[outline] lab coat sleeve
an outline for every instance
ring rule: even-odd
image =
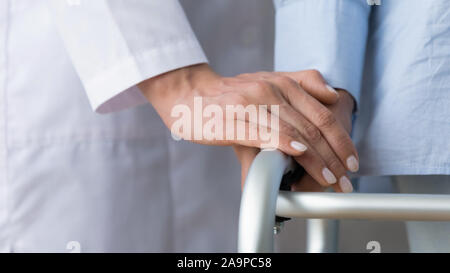
[[[182,8],[177,0],[66,0],[48,0],[49,8],[52,14],[67,51],[87,93],[91,106],[96,112],[103,113],[116,111],[147,102],[136,85],[144,80],[181,67],[208,62],[189,24]]]
[[[292,71],[310,69],[318,69],[331,86],[344,89],[351,93],[359,105],[360,91],[362,78],[371,7],[365,0],[275,0],[276,14],[275,70]]]

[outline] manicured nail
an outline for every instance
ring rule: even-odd
[[[290,143],[291,147],[300,152],[303,152],[307,150],[307,147],[301,143],[296,141],[293,141]]]
[[[338,94],[338,93],[334,88],[327,84],[326,83],[326,88],[331,92],[336,94],[337,96]]]
[[[349,156],[346,161],[347,162],[347,166],[349,170],[353,172],[357,172],[359,168],[359,163],[355,156],[351,155],[353,156]]]
[[[339,181],[339,183],[341,190],[345,193],[349,193],[353,191],[353,187],[350,181],[346,176],[342,176]]]
[[[333,174],[328,168],[324,168],[322,171],[323,176],[328,183],[331,184],[335,184],[337,181],[336,177]]]

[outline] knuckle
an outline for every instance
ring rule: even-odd
[[[340,161],[336,158],[331,158],[333,159],[329,160],[328,165],[329,166],[331,170],[333,170],[337,171],[342,172],[343,168],[343,167]]]
[[[327,128],[332,126],[336,123],[336,119],[332,112],[326,109],[321,111],[317,114],[317,118],[318,126],[323,128]]]
[[[259,79],[255,81],[255,88],[262,90],[266,88],[267,88],[268,84],[266,81],[266,80]]]
[[[303,127],[305,137],[311,142],[314,143],[316,143],[320,141],[322,137],[320,132],[315,126],[311,124],[308,124]]]
[[[296,82],[291,78],[287,76],[283,75],[279,75],[275,77],[277,78],[276,79],[279,84],[285,86],[290,86],[296,84]]]
[[[336,142],[337,142],[337,146],[341,149],[346,149],[352,146],[352,142],[349,136],[345,135],[346,134],[341,134],[341,135],[337,137]]]
[[[312,69],[307,71],[310,76],[321,76],[320,70],[319,72],[317,69]]]
[[[281,132],[286,135],[294,138],[298,137],[298,135],[294,127],[291,126],[285,123],[281,123],[283,124],[280,124],[280,132]]]
[[[263,80],[257,80],[254,85],[257,92],[262,95],[265,95],[271,91],[270,85],[267,81]]]
[[[233,105],[240,105],[247,106],[249,103],[248,99],[242,94],[232,94],[230,100],[231,98],[232,104]]]

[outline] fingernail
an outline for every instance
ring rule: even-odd
[[[337,96],[338,94],[338,93],[334,88],[327,84],[326,83],[326,88],[331,92],[336,94]]]
[[[359,168],[359,163],[355,156],[351,155],[353,156],[349,156],[346,161],[347,162],[347,166],[349,170],[353,172],[357,172]]]
[[[341,190],[345,193],[349,193],[353,191],[353,187],[350,181],[346,176],[342,176],[339,181],[339,183]]]
[[[328,168],[324,168],[322,171],[323,176],[328,183],[331,184],[335,184],[337,182],[336,178],[333,174]]]
[[[303,152],[307,150],[307,147],[301,143],[296,141],[293,141],[290,143],[291,147],[300,152]]]

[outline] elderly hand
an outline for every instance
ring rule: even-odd
[[[175,130],[179,137],[198,143],[210,145],[238,145],[257,148],[266,147],[267,141],[259,133],[264,130],[275,132],[278,140],[273,147],[295,158],[315,180],[325,187],[336,183],[338,178],[342,177],[346,170],[357,170],[357,153],[347,131],[328,108],[321,103],[332,104],[338,100],[338,93],[326,84],[320,73],[316,71],[303,71],[286,73],[276,72],[264,72],[244,74],[229,78],[222,77],[213,72],[208,65],[202,64],[176,70],[142,82],[139,87],[170,129],[179,124],[178,115],[187,111],[195,114],[199,107],[210,110],[205,116],[217,118],[217,108],[226,114],[228,106],[253,106],[258,111],[257,116],[265,115],[266,119],[251,119],[246,115],[222,115],[218,118],[223,125],[216,126],[213,131],[216,135],[210,136],[207,131],[213,127],[210,122],[202,120],[190,120],[183,130]],[[245,131],[245,138],[223,138],[217,137],[223,131],[227,137],[241,132],[243,127]],[[269,106],[278,105],[279,113],[272,113]],[[196,105],[195,98],[202,98],[200,105]],[[263,111],[258,106],[265,106],[270,111]],[[279,121],[279,126],[274,126],[273,120]],[[250,138],[251,134],[257,138]]]
[[[351,120],[354,103],[352,96],[344,90],[338,90],[340,95],[337,103],[328,106],[328,108],[335,116],[337,120],[348,133],[350,133],[352,129],[352,124]],[[238,145],[234,145],[234,149],[241,164],[241,171],[242,185],[244,184],[249,168],[255,157],[259,153],[259,149],[251,147],[247,147]],[[317,182],[309,173],[306,173],[300,180],[291,186],[291,191],[312,192],[320,192],[326,189],[322,184]],[[341,168],[335,171],[341,175],[338,184],[334,184],[333,187],[336,192],[343,192],[347,193],[353,191],[353,187],[348,178],[345,174],[346,170]],[[298,162],[301,157],[300,157],[296,158]],[[357,171],[357,165],[355,169]]]

